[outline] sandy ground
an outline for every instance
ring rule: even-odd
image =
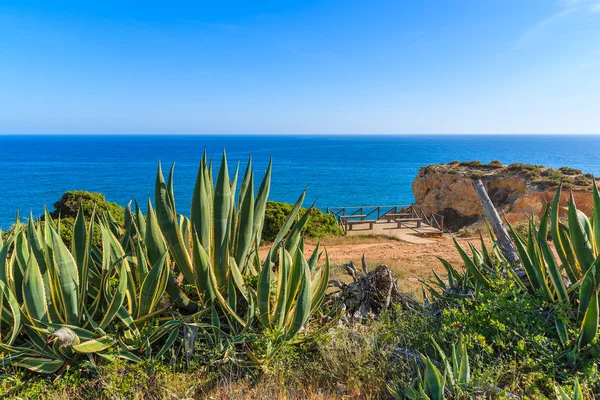
[[[328,252],[332,266],[330,278],[350,282],[351,278],[346,274],[343,264],[352,261],[359,267],[362,255],[365,255],[369,266],[384,264],[391,268],[394,275],[398,280],[399,287],[402,291],[417,295],[421,293],[421,286],[419,279],[428,279],[433,277],[432,270],[438,272],[441,276],[445,276],[445,271],[437,257],[444,258],[457,268],[461,268],[463,264],[450,236],[445,234],[443,238],[430,239],[431,243],[423,244],[415,244],[383,237],[356,236],[324,239],[320,243]],[[468,239],[457,239],[462,246],[468,249],[468,242],[472,242],[479,248],[479,238],[470,238]],[[316,243],[305,243],[305,250],[308,256],[313,250]],[[261,249],[261,253],[266,255],[267,247]]]

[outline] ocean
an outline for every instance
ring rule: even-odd
[[[222,151],[226,148],[231,174],[239,160],[243,171],[249,155],[253,156],[257,187],[270,158],[274,158],[270,200],[294,203],[304,188],[308,187],[306,206],[315,201],[318,207],[389,205],[410,204],[413,200],[411,184],[421,166],[458,160],[462,161],[479,160],[484,163],[495,159],[505,163],[521,162],[555,167],[568,166],[580,169],[587,173],[600,174],[600,136],[566,135],[445,135],[357,136],[179,136],[170,135],[88,136],[26,136],[0,135],[0,179],[2,190],[0,197],[0,228],[7,229],[14,221],[18,209],[24,219],[32,211],[35,217],[41,214],[45,204],[51,210],[63,192],[70,190],[83,190],[101,192],[109,199],[124,206],[134,197],[142,206],[153,192],[157,163],[160,159],[166,171],[175,162],[175,188],[178,211],[187,215],[199,162],[205,148],[219,166]]]

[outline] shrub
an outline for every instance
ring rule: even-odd
[[[425,166],[420,169],[420,173],[424,175],[430,174],[434,174],[439,172],[440,171],[440,167],[439,166],[434,164],[430,164],[430,165]]]
[[[478,160],[472,160],[474,161],[460,162],[459,164],[460,166],[471,167],[478,167],[482,166],[482,163]]]
[[[99,192],[77,191],[68,191],[62,195],[60,200],[54,203],[55,210],[51,213],[53,218],[65,218],[70,217],[75,218],[80,207],[82,208],[85,216],[90,218],[95,206],[97,215],[101,215],[105,212],[109,211],[114,219],[121,224],[124,222],[124,208],[116,203],[107,201],[105,196]]]
[[[320,238],[326,236],[341,236],[343,232],[337,223],[333,215],[325,214],[320,209],[312,208],[309,220],[303,231],[305,237],[314,238]],[[265,218],[262,236],[262,240],[269,242],[274,240],[285,220],[292,210],[293,205],[286,203],[269,201],[266,207]],[[307,210],[302,208],[301,215]]]
[[[489,162],[488,166],[496,168],[502,167],[503,165],[501,161],[497,160],[493,160]]]
[[[565,166],[558,169],[564,174],[567,175],[578,175],[582,174],[582,171],[577,169]]]
[[[73,229],[76,217],[80,207],[83,211],[85,218],[90,218],[94,209],[96,210],[96,215],[101,216],[108,211],[121,227],[124,223],[124,208],[116,203],[107,201],[105,195],[97,192],[79,191],[68,191],[63,194],[60,200],[54,203],[55,210],[50,214],[54,218],[60,218],[60,236],[67,246],[70,246],[73,234]],[[101,233],[97,226],[94,232],[94,243],[99,244]]]

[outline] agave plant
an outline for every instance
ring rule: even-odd
[[[473,256],[469,256],[459,243],[454,238],[454,245],[466,266],[463,272],[456,269],[445,259],[438,257],[447,273],[447,282],[433,270],[434,280],[429,282],[422,280],[423,288],[423,296],[427,303],[434,299],[442,299],[457,296],[475,296],[489,286],[489,274],[503,268],[507,261],[501,252],[499,246],[495,240],[489,225],[486,225],[489,237],[492,243],[491,249],[488,249],[480,232],[481,251],[472,244],[468,244]]]
[[[527,235],[521,235],[509,224],[510,233],[520,258],[521,265],[512,265],[497,251],[493,236],[494,249],[501,271],[512,278],[524,290],[539,293],[547,302],[565,305],[576,312],[575,329],[578,333],[576,340],[569,339],[569,319],[557,316],[555,322],[558,335],[564,345],[571,348],[572,353],[592,342],[598,333],[600,280],[597,276],[600,272],[600,195],[594,181],[593,190],[594,209],[590,218],[577,209],[572,193],[566,209],[566,223],[561,222],[560,185],[553,201],[546,209],[538,225],[530,219]],[[472,257],[455,241],[456,247],[465,263],[466,269],[464,273],[460,273],[444,260],[441,260],[448,272],[448,284],[437,275],[435,281],[425,284],[431,296],[440,298],[447,288],[458,282],[466,289],[479,290],[488,286],[491,271],[489,253],[482,240],[482,251],[476,249],[471,245]],[[552,238],[552,247],[548,240],[549,231]]]
[[[94,215],[87,224],[81,211],[77,216],[70,251],[60,237],[60,222],[55,223],[46,211],[43,221],[35,222],[31,216],[27,225],[17,224],[0,250],[0,305],[2,309],[0,329],[0,363],[24,367],[35,371],[49,373],[54,372],[71,360],[92,353],[108,357],[119,356],[131,359],[139,359],[131,351],[146,351],[153,344],[168,334],[172,335],[181,324],[162,320],[169,319],[165,314],[160,316],[159,301],[164,293],[168,274],[165,252],[156,263],[149,265],[146,258],[126,254],[110,229],[107,217],[95,225]],[[102,242],[101,249],[93,243],[92,238],[96,225],[101,232]],[[116,332],[114,319],[120,319],[127,328]],[[145,329],[146,340],[140,340],[140,329],[150,325],[155,329]],[[66,341],[58,340],[66,331],[73,339]],[[5,326],[10,326],[10,331],[5,334]]]
[[[159,163],[155,189],[156,211],[149,201],[147,218],[143,221],[138,210],[127,218],[136,227],[130,231],[130,240],[137,236],[143,237],[149,260],[155,260],[167,250],[174,264],[165,289],[176,304],[187,313],[208,308],[227,321],[227,329],[235,333],[251,327],[256,316],[265,329],[277,329],[285,339],[292,339],[305,324],[309,316],[322,302],[328,282],[329,264],[327,259],[323,267],[317,268],[320,252],[318,245],[310,259],[305,259],[301,232],[309,218],[310,210],[300,217],[299,213],[305,196],[302,194],[282,227],[265,259],[261,260],[258,253],[267,199],[270,188],[271,162],[267,168],[256,197],[254,193],[254,173],[250,158],[235,202],[239,165],[230,181],[226,156],[224,152],[216,183],[213,187],[212,167],[205,154],[201,161],[192,198],[190,219],[177,213],[173,185],[174,168],[172,167],[166,182]],[[278,270],[275,280],[274,267]]]
[[[421,355],[421,359],[425,367],[423,376],[420,370],[418,372],[419,377],[415,379],[410,388],[401,388],[396,384],[388,385],[388,390],[394,398],[400,400],[401,398],[420,399],[443,400],[449,395],[453,398],[467,394],[467,390],[471,384],[471,377],[468,353],[464,342],[459,341],[458,345],[452,344],[452,358],[449,360],[445,353],[438,344],[434,341],[434,345],[441,359],[441,363],[436,364],[443,366],[443,373],[428,356]]]

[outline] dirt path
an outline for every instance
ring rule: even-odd
[[[437,257],[444,258],[457,268],[463,265],[462,261],[455,248],[451,238],[447,235],[442,238],[430,239],[431,243],[423,244],[416,244],[390,239],[378,237],[365,237],[354,236],[338,238],[325,239],[320,243],[328,252],[332,266],[331,279],[340,279],[348,282],[350,278],[346,274],[342,264],[352,261],[359,267],[362,255],[365,254],[368,264],[373,266],[381,264],[385,264],[389,266],[398,280],[401,290],[419,295],[421,286],[418,279],[429,279],[432,275],[431,271],[434,270],[444,276],[445,271]],[[479,238],[458,239],[463,247],[468,248],[468,242],[472,242],[479,248]],[[307,254],[313,251],[316,244],[308,242],[305,246]],[[262,248],[260,252],[266,255],[267,248]]]

